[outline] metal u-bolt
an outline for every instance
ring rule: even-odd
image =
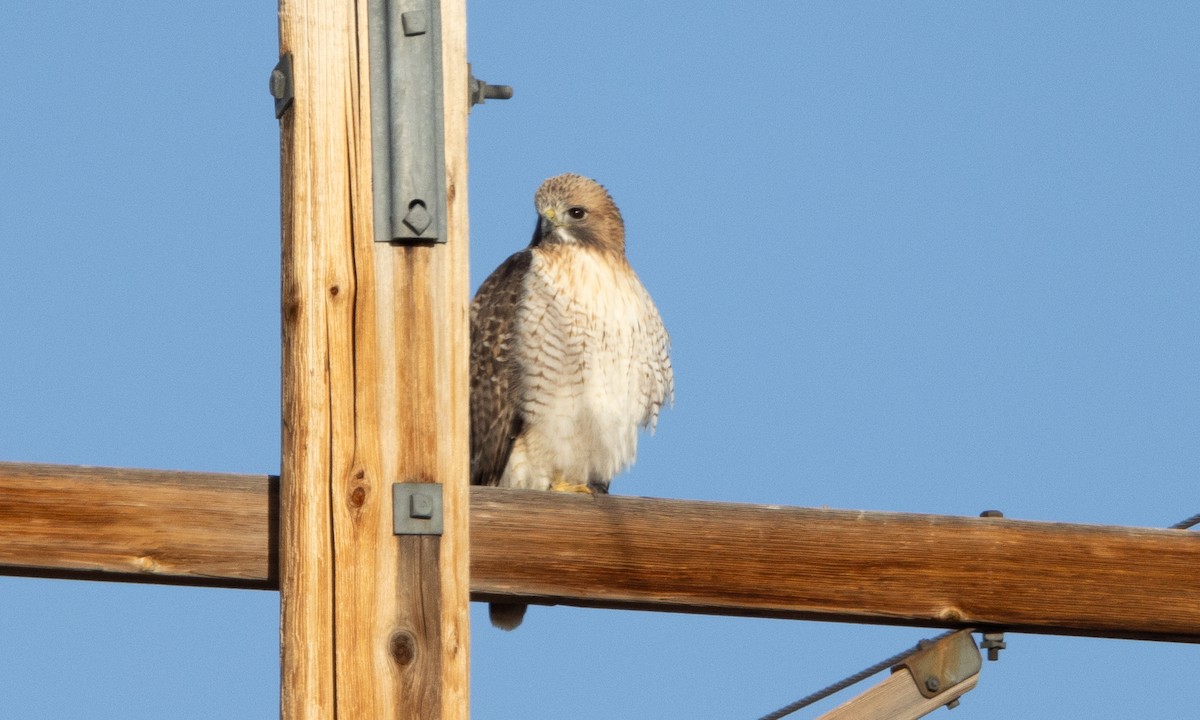
[[[987,656],[989,661],[998,661],[1000,650],[1006,649],[1006,644],[1003,632],[984,632],[980,644],[980,649],[987,649]],[[986,510],[979,514],[983,518],[1003,518],[1004,516],[1002,512],[998,510]]]

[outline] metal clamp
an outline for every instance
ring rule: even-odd
[[[934,643],[922,643],[922,647],[898,663],[893,669],[906,667],[912,675],[918,690],[924,698],[932,698],[979,673],[982,666],[982,658],[975,644],[970,630],[962,630]]]

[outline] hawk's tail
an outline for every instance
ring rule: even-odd
[[[502,603],[489,603],[489,614],[492,625],[506,631],[511,631],[520,625],[526,612],[528,605],[524,604]]]

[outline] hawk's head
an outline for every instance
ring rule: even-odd
[[[539,216],[532,242],[534,246],[546,243],[577,244],[624,254],[624,224],[618,209],[605,188],[593,180],[582,176],[568,173],[547,179],[535,193],[535,207]]]

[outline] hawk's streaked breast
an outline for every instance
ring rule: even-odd
[[[654,303],[625,258],[624,226],[619,212],[604,187],[578,175],[562,175],[545,181],[535,195],[538,223],[531,246],[511,256],[483,282],[471,306],[471,483],[533,489],[607,491],[611,479],[635,461],[639,428],[654,429],[661,406],[673,397],[673,380],[668,336]],[[516,628],[524,614],[524,604],[492,603],[492,623],[505,629]]]
[[[673,392],[667,335],[652,300],[625,259],[587,248],[552,246],[534,248],[516,324],[515,358],[523,370],[516,398],[525,425],[498,485],[548,490],[556,472],[560,482],[606,489],[610,480],[636,459],[638,427],[653,428],[660,408]]]

